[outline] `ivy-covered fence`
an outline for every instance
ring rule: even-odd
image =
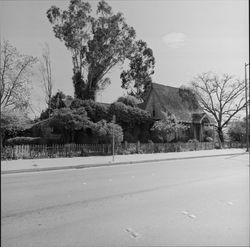
[[[85,156],[108,155],[112,155],[112,144],[66,144],[64,145],[22,145],[6,146],[1,148],[1,160],[20,159],[48,158],[65,157],[78,157]],[[217,148],[215,144],[211,142],[204,142],[182,143],[141,143],[125,143],[115,146],[115,154],[155,153],[170,152],[194,151],[199,150],[209,150]],[[223,143],[221,148],[243,148],[245,144],[239,143]]]

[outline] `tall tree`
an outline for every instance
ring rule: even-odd
[[[143,98],[144,93],[148,86],[153,82],[151,77],[154,73],[155,60],[152,49],[148,48],[146,42],[140,40],[135,43],[133,53],[129,57],[130,61],[128,70],[123,70],[120,76],[122,80],[122,88],[129,90],[128,94],[134,96],[138,98]]]
[[[21,109],[27,108],[29,104],[30,88],[29,89],[30,84],[32,71],[32,67],[37,60],[34,57],[20,54],[15,47],[13,47],[8,41],[0,42],[0,51],[1,55],[0,66],[0,80],[1,82],[0,91],[1,111],[6,109],[10,110]]]
[[[41,77],[41,81],[42,85],[45,95],[45,99],[46,103],[48,106],[48,113],[50,117],[51,111],[51,103],[53,84],[52,75],[51,62],[49,45],[46,42],[43,48],[42,55],[42,56],[39,62],[39,68]]]
[[[103,0],[98,3],[96,14],[92,14],[91,5],[80,0],[71,0],[68,9],[63,11],[54,5],[47,11],[47,17],[52,25],[56,37],[63,41],[72,54],[73,66],[73,82],[75,90],[75,97],[81,99],[95,99],[96,92],[103,89],[110,83],[110,79],[106,77],[108,72],[116,65],[125,61],[135,49],[135,30],[126,23],[122,13],[118,13],[114,14],[110,6]]]
[[[213,73],[204,73],[199,75],[191,82],[192,88],[196,95],[201,105],[206,112],[213,116],[217,124],[217,130],[221,143],[224,139],[223,131],[225,128],[236,115],[238,113],[246,106],[245,97],[244,98],[245,86],[244,81],[237,79],[230,75],[225,74],[220,77]]]

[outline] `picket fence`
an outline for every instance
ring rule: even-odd
[[[1,160],[22,159],[47,158],[68,157],[90,156],[101,155],[112,155],[112,144],[65,144],[63,145],[23,145],[5,146],[1,148]],[[210,150],[216,148],[215,144],[211,142],[185,143],[141,143],[126,143],[115,146],[115,154],[123,154],[146,153],[151,153],[174,152],[190,151],[201,150]],[[245,144],[239,143],[223,143],[221,148],[243,148]]]

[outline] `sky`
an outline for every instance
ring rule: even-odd
[[[153,82],[175,87],[189,84],[196,75],[205,72],[211,71],[219,74],[228,73],[244,80],[244,64],[249,62],[249,8],[247,0],[128,0],[107,0],[114,12],[122,12],[128,24],[136,29],[137,39],[143,39],[153,51],[156,62]],[[54,87],[53,92],[60,90],[66,94],[73,96],[74,92],[72,81],[72,64],[71,55],[63,43],[55,37],[51,25],[46,16],[46,11],[53,5],[57,6],[64,10],[68,7],[69,0],[59,0],[55,1],[49,0],[0,0],[0,29],[1,39],[9,40],[21,53],[34,56],[41,57],[43,44],[47,42],[50,48]],[[98,94],[96,101],[110,103],[126,93],[121,88],[120,72],[122,67],[116,66],[108,75],[111,79],[111,85]],[[32,94],[33,109],[36,115],[45,107],[44,98],[38,76],[34,76],[32,83]],[[88,1],[94,9],[98,1]]]

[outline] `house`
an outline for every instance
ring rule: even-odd
[[[183,88],[177,88],[163,85],[155,83],[152,83],[150,87],[145,94],[144,98],[144,102],[139,105],[140,108],[149,112],[150,112],[152,117],[156,121],[164,118],[164,113],[174,116],[176,118],[177,122],[185,124],[189,126],[189,130],[184,133],[179,133],[178,139],[196,139],[199,141],[204,141],[205,137],[204,133],[206,126],[213,126],[214,122],[203,110],[199,104],[194,94],[190,90]]]

